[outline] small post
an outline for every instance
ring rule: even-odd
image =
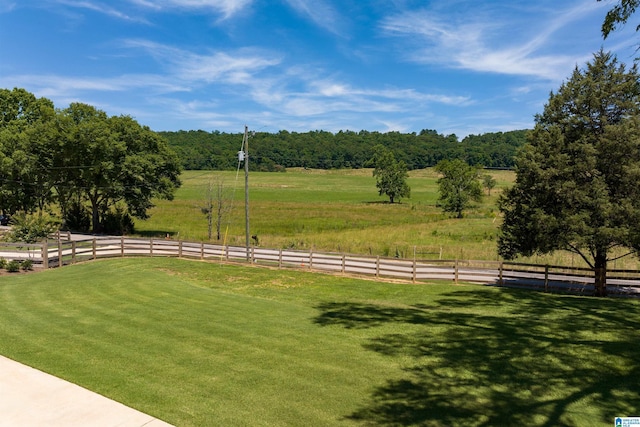
[[[380,270],[380,258],[379,254],[376,258],[376,278],[379,278]]]
[[[309,267],[308,267],[310,271],[312,269],[313,259],[313,254],[312,250],[310,250],[309,255]]]
[[[346,258],[345,254],[342,254],[342,270],[341,270],[343,274],[346,272]]]
[[[125,253],[124,246],[124,236],[121,236],[121,257],[124,257],[124,251]]]
[[[504,285],[503,274],[503,263],[504,262],[500,261],[499,266],[499,282],[498,282],[500,286],[502,286]]]
[[[417,269],[417,265],[415,257],[414,258],[413,263],[412,280],[413,283],[416,283]]]
[[[48,267],[48,243],[46,239],[43,241],[42,248],[42,254],[43,268],[47,269]]]
[[[62,257],[63,255],[62,250],[62,246],[61,241],[62,240],[58,239],[58,267],[62,267],[63,265],[63,261]]]
[[[92,241],[92,253],[93,259],[94,261],[97,257],[96,238],[94,237]]]
[[[549,265],[545,265],[545,271],[544,288],[544,292],[548,292],[548,284],[549,269]]]
[[[74,241],[71,242],[72,246],[71,250],[72,252],[72,264],[75,264],[76,262],[76,242]]]
[[[281,268],[282,268],[282,260],[283,256],[282,253],[282,249],[279,250],[278,267]]]
[[[200,249],[200,259],[203,260],[204,258],[204,242],[201,242]]]
[[[153,257],[153,238],[150,238],[150,256]]]
[[[458,284],[458,261],[456,258],[454,266],[454,283],[457,284]]]
[[[182,258],[183,245],[181,239],[178,243],[178,257],[181,258]]]

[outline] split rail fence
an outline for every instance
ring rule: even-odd
[[[61,238],[40,244],[0,243],[0,258],[21,260],[31,259],[34,264],[47,268],[102,258],[142,256],[187,258],[213,261],[240,262],[283,268],[295,268],[406,281],[414,283],[437,279],[543,290],[547,292],[562,292],[582,294],[593,294],[593,270],[585,268],[494,261],[428,260],[414,260],[356,255],[280,249],[250,248],[171,240],[118,237],[94,238],[66,241]],[[609,270],[607,280],[608,294],[613,295],[640,296],[640,270]]]

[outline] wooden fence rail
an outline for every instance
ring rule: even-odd
[[[41,244],[0,243],[0,258],[21,260],[29,259],[45,268],[103,258],[144,256],[189,258],[193,259],[244,262],[281,268],[296,268],[407,281],[414,283],[437,279],[536,289],[551,292],[555,291],[584,294],[593,293],[593,273],[591,269],[560,266],[528,264],[499,261],[445,260],[414,260],[356,255],[311,252],[282,249],[250,248],[209,244],[198,242],[120,237],[106,237],[81,240],[51,240]],[[640,271],[630,270],[609,270],[608,289],[612,295],[640,295]]]

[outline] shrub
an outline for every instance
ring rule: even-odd
[[[58,221],[55,219],[45,215],[28,215],[22,212],[13,216],[13,226],[11,230],[8,234],[10,240],[17,242],[34,243],[43,239],[56,230],[58,226]]]
[[[33,270],[33,260],[29,259],[27,259],[22,262],[21,267],[24,271],[29,271]]]
[[[134,227],[134,221],[124,207],[117,205],[115,209],[105,214],[102,225],[104,233],[109,234],[124,235],[133,233]]]
[[[0,257],[0,269],[2,269],[6,268],[7,263],[6,259]]]
[[[8,272],[18,272],[20,269],[20,262],[16,260],[10,260],[6,265],[6,267],[5,267]]]
[[[75,201],[71,203],[66,212],[64,218],[64,226],[70,230],[82,232],[86,232],[90,230],[91,226],[91,213],[89,209],[80,202]]]

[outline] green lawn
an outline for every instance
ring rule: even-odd
[[[28,275],[0,277],[0,354],[52,373],[179,426],[321,426],[356,425],[401,426],[510,426],[611,426],[615,416],[637,415],[640,407],[640,301],[573,297],[448,283],[411,285],[384,283],[297,271],[283,271],[172,259],[137,259],[90,262]]]

